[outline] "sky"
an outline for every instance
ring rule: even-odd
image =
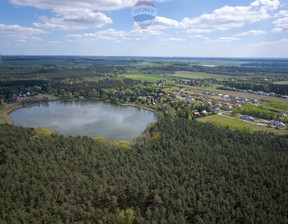
[[[100,56],[145,56],[178,57],[227,57],[288,58],[288,0],[153,0],[152,2],[157,10],[157,14],[151,24],[145,29],[141,28],[133,18],[132,13],[138,0],[0,0],[0,54],[5,55],[67,55]]]

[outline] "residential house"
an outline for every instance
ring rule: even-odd
[[[284,113],[276,113],[280,115],[280,117],[286,117],[288,115]]]
[[[196,116],[201,116],[199,112],[193,112],[193,115]]]
[[[275,127],[280,127],[285,128],[286,126],[287,125],[281,122],[272,120],[273,121],[268,122],[270,123],[267,123]]]
[[[220,108],[217,107],[217,108],[211,110],[212,113],[216,114],[220,112],[221,111]]]
[[[252,117],[248,115],[242,115],[238,118],[246,121],[255,122],[255,119]]]

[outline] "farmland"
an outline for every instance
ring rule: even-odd
[[[231,76],[222,75],[214,74],[205,73],[197,72],[182,71],[178,71],[174,74],[170,75],[170,76],[179,78],[188,79],[211,79],[224,80],[228,78],[231,78]]]
[[[128,75],[123,75],[124,77],[132,79],[139,80],[144,82],[145,81],[154,82],[162,80],[171,80],[175,79],[175,77],[159,75],[149,74],[126,74]]]

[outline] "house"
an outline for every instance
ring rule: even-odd
[[[255,122],[255,119],[252,117],[248,115],[242,115],[238,118],[246,121]]]
[[[235,99],[230,100],[234,103],[240,103],[240,101],[236,99]]]
[[[277,114],[281,116],[279,117],[286,117],[288,115],[284,113],[278,113]]]
[[[264,95],[264,92],[262,91],[258,91],[253,93],[260,95]]]
[[[224,95],[223,98],[228,99],[229,97],[229,95]]]
[[[272,120],[273,121],[271,121],[267,124],[271,124],[269,125],[276,127],[280,127],[285,128],[286,126],[287,125],[281,122]]]
[[[204,110],[200,112],[203,114],[207,114],[207,112],[208,111]]]
[[[236,96],[232,96],[231,99],[234,100],[238,100],[240,98]]]
[[[193,112],[193,115],[196,116],[201,116],[199,112]]]
[[[230,105],[224,105],[224,108],[229,110],[234,108]]]
[[[243,103],[247,103],[248,101],[248,99],[241,98],[239,101]]]
[[[215,114],[219,113],[221,111],[220,108],[214,108],[216,109],[212,109],[211,112]]]
[[[259,100],[257,99],[251,99],[249,100],[253,103],[259,103]]]
[[[222,97],[224,95],[222,94],[218,94],[218,97]]]

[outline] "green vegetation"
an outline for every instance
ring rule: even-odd
[[[245,88],[263,89],[280,93],[287,91],[285,85],[276,85],[271,82],[287,80],[287,60],[249,59],[214,59],[164,58],[66,57],[3,57],[3,63],[0,67],[0,123],[9,123],[8,112],[18,106],[41,101],[91,98],[108,102],[148,108],[158,113],[159,121],[148,125],[143,135],[132,141],[111,142],[101,137],[93,138],[82,136],[63,136],[41,127],[34,129],[4,124],[0,124],[0,223],[111,223],[116,224],[177,223],[265,223],[287,223],[288,191],[288,151],[287,130],[271,128],[246,122],[235,117],[210,115],[216,101],[222,99],[209,96],[211,103],[204,102],[207,97],[198,92],[217,91],[205,88],[209,86],[238,85]],[[288,111],[288,102],[282,102],[265,100],[258,106],[247,106],[233,111],[237,113],[245,113],[265,118],[275,118],[276,113]],[[207,116],[202,116],[193,113],[207,111]],[[189,76],[192,80],[185,83],[185,79]],[[188,71],[183,74],[176,71]],[[171,82],[174,78],[180,82]],[[232,80],[246,80],[236,82]]]
[[[205,73],[195,72],[175,72],[177,73],[170,75],[173,77],[181,78],[186,79],[211,79],[224,80],[228,78],[232,78],[229,76],[214,74]]]
[[[272,111],[269,110],[269,108],[266,108],[262,106],[249,105],[249,104],[242,107],[238,107],[234,108],[232,112],[235,114],[238,113],[244,114],[257,117],[257,118],[261,118],[271,120],[279,120],[280,116],[276,113]]]
[[[261,125],[253,124],[237,118],[236,117],[232,117],[217,115],[212,115],[214,116],[209,116],[197,119],[199,122],[208,123],[206,122],[212,123],[218,127],[224,128],[228,128],[232,130],[237,130],[247,134],[249,133],[260,132],[272,133],[280,135],[287,135],[287,131],[282,129],[282,130],[267,127],[266,125]]]
[[[160,75],[146,74],[126,74],[128,75],[124,75],[124,77],[137,80],[143,81],[154,82],[162,80],[174,80],[175,78],[173,77]]]
[[[15,109],[19,108],[20,106],[20,104],[18,103],[11,104],[1,103],[0,106],[0,124],[6,124],[4,123],[12,124],[12,120],[9,116],[9,113],[13,111]]]
[[[288,111],[288,103],[284,102],[275,101],[271,100],[264,100],[262,101],[266,104],[265,105],[276,108],[281,110]]]
[[[288,85],[288,81],[277,81],[279,82],[274,82],[274,84],[283,85]]]
[[[4,125],[0,126],[1,161],[0,166],[0,223],[76,223],[80,222],[93,223],[215,223],[287,223],[287,201],[285,196],[288,184],[287,167],[288,156],[287,151],[288,143],[285,137],[257,133],[248,135],[244,133],[184,119],[172,120],[169,116],[155,124],[149,131],[158,133],[163,137],[137,144],[127,151],[112,146],[100,144],[88,137],[65,137],[53,134],[48,136],[31,139],[36,133],[33,129]]]

